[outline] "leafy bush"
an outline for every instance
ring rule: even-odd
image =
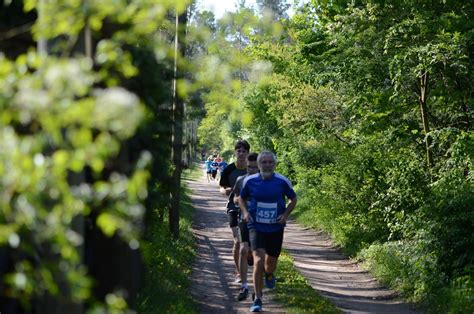
[[[143,201],[147,194],[146,185],[148,178],[147,167],[152,156],[144,152],[127,174],[117,168],[105,176],[108,163],[118,155],[123,141],[133,135],[144,114],[144,110],[136,96],[122,88],[93,88],[93,84],[99,81],[97,74],[92,71],[92,63],[86,59],[67,59],[47,57],[31,52],[12,62],[0,56],[0,78],[4,83],[0,88],[0,175],[2,179],[0,186],[2,191],[0,219],[0,245],[8,245],[18,258],[6,278],[12,296],[18,298],[27,308],[32,298],[60,295],[71,302],[77,303],[89,299],[92,283],[81,260],[81,254],[84,238],[81,228],[83,217],[99,208],[97,224],[107,236],[118,234],[129,243],[136,243],[140,235],[140,226],[144,211]],[[82,177],[87,171],[94,179],[86,182]]]
[[[468,275],[466,275],[454,278],[447,287],[443,287],[438,293],[434,293],[429,299],[432,304],[431,308],[434,313],[470,313],[474,312],[474,278],[471,270]]]
[[[404,241],[397,241],[393,242],[386,242],[382,244],[373,244],[360,252],[359,257],[365,261],[365,266],[373,273],[384,282],[400,291],[411,300],[417,302],[425,300],[428,294],[432,292],[432,287],[439,287],[445,279],[438,267],[438,256],[434,253],[429,251],[422,241],[402,242]]]

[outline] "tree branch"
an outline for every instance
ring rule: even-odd
[[[15,28],[10,29],[0,34],[0,41],[7,40],[17,36],[24,33],[28,32],[31,28],[33,24],[33,21],[32,23],[28,23]]]

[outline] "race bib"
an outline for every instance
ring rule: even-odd
[[[273,224],[277,222],[277,212],[278,204],[276,203],[269,203],[257,202],[256,222],[261,223],[269,224]]]

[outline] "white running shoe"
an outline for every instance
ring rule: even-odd
[[[237,283],[241,283],[241,278],[239,273],[238,272],[235,276],[234,282]]]

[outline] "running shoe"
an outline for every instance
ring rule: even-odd
[[[265,283],[266,287],[270,289],[274,289],[275,288],[276,280],[275,276],[271,273],[269,274],[265,273]]]
[[[250,308],[250,311],[253,312],[261,312],[262,310],[262,302],[260,298],[256,298],[254,302]]]
[[[254,262],[253,258],[253,254],[251,253],[249,253],[247,259],[248,266],[253,266]]]
[[[244,287],[242,287],[241,286],[240,291],[237,298],[239,302],[240,301],[244,300],[248,297],[249,289]]]
[[[240,283],[241,282],[241,278],[239,273],[236,273],[234,281],[236,283]]]

